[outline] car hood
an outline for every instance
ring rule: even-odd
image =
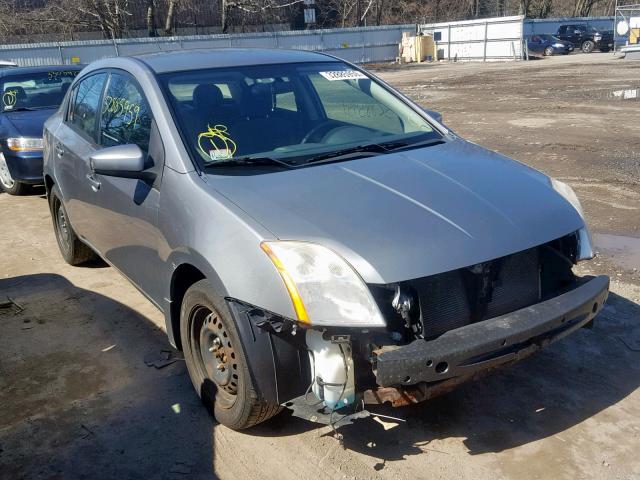
[[[55,112],[55,108],[48,108],[29,111],[3,112],[1,116],[3,117],[2,126],[2,132],[5,137],[13,136],[32,137],[41,138],[43,134],[43,129],[45,121]]]
[[[585,224],[573,207],[551,188],[548,177],[524,165],[459,139],[431,147],[337,163],[259,175],[235,176],[210,175],[209,179],[216,190],[229,199],[280,239],[317,242],[333,249],[349,261],[368,283],[388,283],[430,275],[471,265],[527,249],[576,231]]]

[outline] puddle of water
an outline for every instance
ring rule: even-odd
[[[640,269],[640,238],[621,236],[606,234],[594,234],[594,242],[597,250],[611,256],[614,262],[626,270]]]
[[[608,93],[607,97],[614,99],[625,100],[640,100],[640,87],[635,89],[627,89],[615,90]]]

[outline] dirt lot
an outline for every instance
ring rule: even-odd
[[[601,255],[581,271],[610,274],[613,280],[611,299],[592,330],[583,330],[520,363],[435,400],[411,408],[378,410],[405,421],[366,419],[343,429],[344,448],[328,430],[284,414],[248,432],[239,434],[216,424],[197,400],[181,360],[159,370],[144,363],[168,350],[160,313],[112,269],[98,264],[83,268],[68,267],[58,254],[45,201],[41,194],[18,199],[0,192],[0,301],[10,296],[20,307],[0,310],[0,479],[153,478],[224,478],[325,479],[469,478],[640,479],[640,231],[640,102],[621,99],[611,92],[640,87],[639,64],[615,59],[610,55],[591,54],[513,64],[456,64],[379,70],[381,76],[419,102],[444,114],[446,123],[459,134],[565,180],[577,189],[595,232]]]

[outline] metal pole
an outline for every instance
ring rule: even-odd
[[[487,57],[487,50],[488,30],[488,21],[485,21],[484,38],[484,46],[483,61],[485,61],[486,63]]]
[[[64,64],[64,58],[63,56],[62,49],[61,45],[58,45],[59,51],[60,56],[61,64]]]
[[[528,48],[525,44],[524,33],[524,16],[521,20],[520,25],[521,31],[520,35],[521,55],[521,59],[524,59],[529,60],[528,53]],[[525,53],[526,50],[526,55]]]
[[[448,25],[447,41],[448,61],[452,60],[451,59],[451,24]]]

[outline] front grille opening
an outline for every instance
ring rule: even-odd
[[[577,280],[572,271],[577,252],[577,236],[573,234],[537,247],[479,264],[405,282],[395,285],[371,287],[391,331],[403,331],[406,339],[421,338],[430,339],[435,338],[447,331],[516,311],[557,295],[575,286]],[[402,316],[391,307],[390,292],[394,288],[399,288],[413,296],[414,300],[411,312]]]

